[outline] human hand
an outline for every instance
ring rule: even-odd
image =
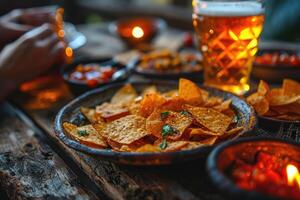
[[[29,80],[41,74],[46,71],[54,64],[61,61],[63,53],[64,48],[64,44],[60,41],[55,32],[50,24],[45,24],[28,32],[14,42],[6,46],[5,47],[0,54],[0,87],[13,88],[17,87],[21,83],[27,80]]]
[[[0,18],[0,43],[8,42],[15,39],[19,37],[28,31],[32,30],[32,29],[45,23],[53,23],[54,14],[55,14],[56,7],[52,6],[47,6],[49,7],[41,7],[25,9],[16,9],[1,17]]]

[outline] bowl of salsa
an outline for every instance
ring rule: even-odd
[[[116,61],[115,61],[110,58],[106,58],[104,59],[84,59],[78,60],[70,64],[63,66],[61,73],[63,78],[70,88],[72,92],[76,95],[78,95],[89,90],[109,84],[119,82],[125,81],[129,76],[128,71],[125,66]]]
[[[214,185],[218,188],[231,199],[299,199],[300,193],[300,146],[296,142],[272,138],[253,137],[251,138],[245,138],[223,143],[214,149],[210,154],[207,161],[207,167],[208,173]]]

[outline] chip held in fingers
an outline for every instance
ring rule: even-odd
[[[154,86],[146,87],[144,91],[136,92],[135,88],[128,84],[119,89],[110,101],[101,103],[92,108],[81,107],[81,112],[86,118],[86,125],[80,127],[68,122],[63,123],[64,129],[68,136],[77,141],[90,147],[115,151],[126,152],[171,152],[203,147],[213,145],[221,141],[237,137],[244,129],[237,126],[237,120],[235,111],[232,107],[232,100],[210,95],[208,91],[199,87],[191,81],[186,79],[180,79],[178,90],[173,90],[161,92]],[[260,95],[267,99],[268,90],[265,84],[260,91]],[[282,111],[287,108],[281,108]]]

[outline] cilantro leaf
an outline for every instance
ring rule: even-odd
[[[175,129],[171,126],[167,124],[165,124],[164,126],[163,124],[162,131],[162,136],[164,137],[168,135],[172,135],[178,132],[177,131],[176,129]]]
[[[188,112],[189,111],[184,110],[180,111],[180,114],[188,116],[192,115]]]
[[[90,134],[85,130],[79,130],[78,129],[77,134],[81,136],[86,136]]]
[[[160,145],[159,144],[160,149],[166,149],[168,145],[166,139],[163,139]]]
[[[161,115],[161,120],[163,120],[167,118],[169,114],[169,112],[167,111],[163,112],[161,112],[160,117]]]

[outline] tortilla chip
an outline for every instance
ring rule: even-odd
[[[140,110],[141,116],[146,117],[150,116],[153,111],[157,108],[159,108],[162,104],[166,102],[166,99],[162,97],[162,96],[157,93],[150,93],[145,95],[140,104]]]
[[[218,133],[217,133],[210,131],[205,130],[202,128],[189,128],[188,130],[190,137],[196,136],[200,137],[215,136],[219,136],[223,134],[221,133],[222,134]]]
[[[231,106],[232,101],[233,100],[229,99],[225,101],[224,101],[220,104],[213,107],[214,109],[220,112],[226,111],[226,110],[230,109],[230,104]]]
[[[161,114],[162,110],[158,109],[151,113],[151,115],[147,118],[146,123],[146,130],[151,134],[157,137],[157,138],[161,138],[162,137],[161,132],[162,127],[164,124],[164,123],[161,119]]]
[[[247,98],[247,102],[253,106],[255,110],[259,115],[263,115],[268,112],[269,108],[269,102],[266,97],[262,96],[257,93],[255,93],[251,95]]]
[[[137,96],[136,90],[133,88],[131,84],[127,84],[122,87],[122,88],[118,90],[112,98],[111,101],[112,104],[126,104],[134,100]]]
[[[123,106],[119,104],[115,104],[107,103],[106,102],[100,105],[101,106],[96,106],[96,113],[100,115],[104,120],[106,122],[110,122],[125,116],[129,114],[129,110]]]
[[[168,152],[172,152],[177,151],[181,149],[187,145],[188,145],[188,141],[171,141],[173,142],[168,141],[167,143],[167,147],[161,151]]]
[[[296,81],[288,79],[284,79],[283,82],[282,88],[283,90],[283,94],[291,97],[293,96],[297,96],[300,95],[300,83]]]
[[[214,107],[220,105],[223,101],[224,100],[220,97],[210,97],[205,101],[204,106],[205,107]]]
[[[159,148],[158,147],[151,144],[146,144],[142,146],[135,151],[137,152],[160,152]]]
[[[212,136],[208,138],[203,140],[199,141],[198,142],[204,145],[211,145],[215,144],[218,138],[218,136]]]
[[[179,90],[170,90],[170,91],[163,93],[162,92],[162,96],[166,98],[167,99],[171,99],[175,97],[179,96],[178,91]]]
[[[130,114],[137,115],[141,115],[140,112],[140,102],[138,101],[134,101],[128,105],[128,109],[130,113]]]
[[[284,90],[281,88],[274,88],[272,89],[271,89],[268,95],[269,103],[272,106],[277,106],[290,104],[296,102],[300,100],[300,95],[293,96],[289,96],[284,94]]]
[[[283,114],[292,113],[300,115],[300,104],[296,102],[294,103],[293,103],[285,105],[277,106],[273,106],[272,109],[273,110],[277,112],[277,114]]]
[[[146,119],[142,117],[135,115],[128,115],[124,117],[123,117],[112,122],[107,124],[103,130],[103,134],[107,135],[107,138],[115,142],[122,144],[130,144],[150,134],[146,131],[145,123],[146,125]]]
[[[179,92],[179,97],[185,100],[188,104],[193,105],[202,105],[205,101],[208,96],[208,92],[199,88],[196,84],[189,80],[181,78],[179,81],[179,87],[178,94]]]
[[[257,91],[258,95],[263,96],[267,95],[267,94],[269,91],[269,87],[267,83],[262,80],[260,80]]]
[[[82,107],[81,106],[80,111],[86,118],[90,123],[96,123],[101,122],[103,121],[102,117],[98,114],[96,114],[95,109],[88,108],[84,107]]]
[[[221,134],[225,132],[231,123],[232,119],[229,117],[211,108],[201,107],[196,107],[185,105],[187,106],[185,106],[188,112],[192,114],[195,119],[199,124],[216,133],[217,133]]]
[[[229,130],[224,133],[221,137],[222,139],[226,139],[231,138],[238,135],[240,132],[241,134],[241,130],[242,132],[244,128],[242,127],[236,127],[234,128]]]
[[[164,111],[160,109],[157,109],[147,118],[146,123],[146,127],[147,131],[158,138],[162,138],[162,128],[164,125],[168,125],[172,127],[177,132],[175,133],[167,136],[165,137],[174,140],[176,140],[180,138],[186,129],[187,128],[192,124],[193,120],[191,117],[180,113],[171,111],[167,111],[168,115],[164,118],[166,119],[161,119],[161,113]]]
[[[92,125],[87,125],[79,127],[71,123],[65,122],[63,124],[64,129],[68,136],[80,142],[81,143],[93,148],[105,148],[108,146],[107,145],[103,137],[100,135],[98,133],[94,128]],[[79,134],[81,130],[83,134]]]
[[[182,98],[178,97],[174,97],[174,98],[166,100],[166,102],[161,105],[161,109],[165,110],[174,111],[181,111],[183,108],[183,104],[184,106],[185,102]]]
[[[141,94],[142,97],[146,95],[147,94],[154,93],[158,93],[158,91],[155,85],[151,85],[153,86],[150,86],[144,89],[142,93]]]

